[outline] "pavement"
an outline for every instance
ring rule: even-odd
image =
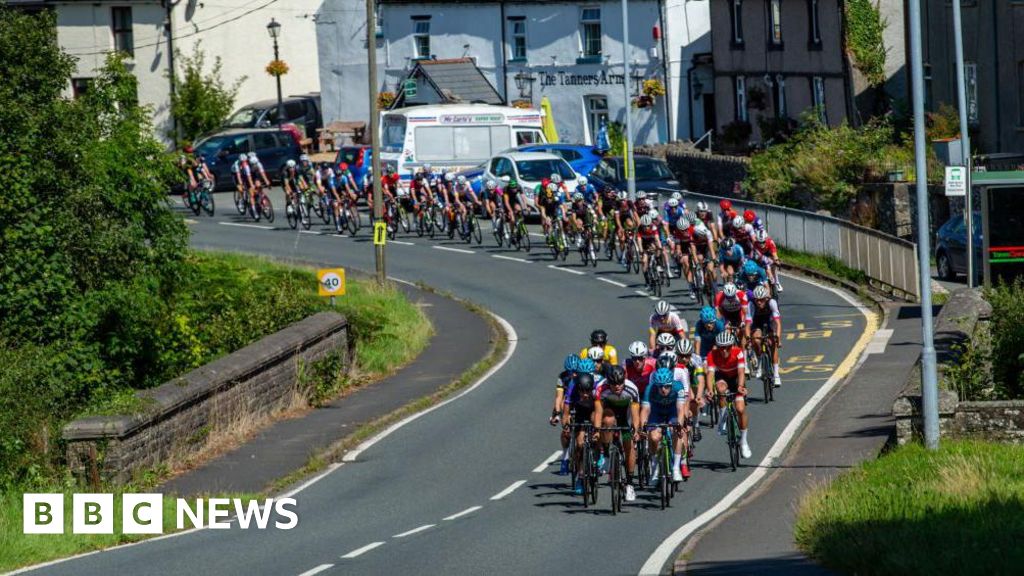
[[[691,576],[720,576],[745,574],[810,576],[831,573],[799,552],[793,538],[795,513],[801,497],[809,488],[821,484],[866,460],[876,458],[895,430],[892,406],[921,351],[921,308],[913,305],[889,305],[886,325],[877,332],[860,365],[824,404],[796,441],[794,447],[768,480],[750,497],[690,540],[676,565],[676,573]]]
[[[530,254],[496,246],[486,232],[483,245],[405,235],[387,245],[388,275],[404,281],[424,283],[478,303],[508,323],[514,348],[503,366],[471,391],[399,428],[296,493],[299,526],[292,530],[198,530],[80,557],[32,570],[32,574],[104,575],[114,573],[138,575],[180,573],[243,575],[377,574],[474,575],[586,574],[590,576],[669,572],[683,542],[675,537],[678,530],[714,507],[731,505],[735,492],[753,484],[771,461],[775,443],[785,444],[807,410],[853,361],[875,321],[847,296],[815,282],[789,277],[784,280],[784,385],[771,404],[763,404],[755,386],[750,402],[752,459],[732,472],[724,440],[706,433],[692,464],[693,476],[667,510],[661,511],[656,493],[643,491],[616,516],[611,515],[608,489],[602,486],[597,506],[586,508],[557,470],[558,432],[548,424],[555,378],[566,354],[581,349],[594,328],[604,328],[623,355],[632,340],[645,339],[654,301],[643,289],[641,278],[608,261],[584,268],[577,253],[555,263],[538,235]],[[218,213],[214,218],[186,216],[194,247],[251,252],[278,258],[372,270],[374,249],[367,228],[354,238],[337,235],[319,222],[310,231],[293,231],[284,220],[281,195],[274,191],[279,221],[254,223],[234,213],[229,194],[217,194]],[[676,280],[664,296],[692,323],[698,311]],[[624,544],[623,533],[644,535]]]
[[[281,420],[264,429],[242,445],[197,468],[172,479],[159,488],[163,492],[190,495],[215,492],[259,492],[275,481],[303,467],[312,455],[318,454],[357,430],[361,426],[387,414],[454,381],[488,353],[492,340],[491,328],[487,321],[455,300],[405,285],[399,285],[409,299],[422,309],[433,325],[435,332],[427,347],[416,359],[393,375],[351,392],[298,418]]]

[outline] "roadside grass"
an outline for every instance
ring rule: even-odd
[[[829,568],[847,574],[968,574],[991,575],[1017,572],[1024,563],[1024,547],[1020,543],[1024,525],[1024,447],[978,441],[944,441],[938,451],[930,452],[917,443],[903,446],[834,479],[830,484],[812,489],[800,501],[795,528],[795,539],[800,549]]]
[[[851,268],[833,256],[822,256],[799,252],[780,247],[778,250],[781,261],[785,263],[804,267],[837,277],[859,285],[868,286],[868,277],[862,272]]]

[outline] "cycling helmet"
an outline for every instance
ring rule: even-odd
[[[691,212],[687,212],[685,216],[687,221],[692,225],[696,225],[700,220],[697,215]]]
[[[663,317],[669,314],[671,308],[668,302],[663,300],[661,300],[656,303],[654,308],[657,315]]]
[[[724,285],[723,289],[723,293],[726,298],[731,299],[735,298],[737,294],[737,287],[735,283],[729,282]]]
[[[348,164],[342,161],[339,165],[339,169],[343,172],[348,170],[349,168]]]
[[[697,211],[700,212],[704,212],[708,211],[708,207],[706,202],[702,201],[698,201],[697,206]]]
[[[756,216],[753,210],[748,209],[743,212],[743,218],[747,223],[751,223],[755,220]]]
[[[759,243],[763,243],[767,241],[768,237],[767,231],[763,229],[755,231],[754,237],[755,241]]]
[[[594,346],[589,348],[587,354],[589,359],[595,362],[604,360],[604,351],[602,347]]]
[[[681,355],[685,355],[692,354],[694,349],[693,343],[689,339],[683,338],[678,341],[676,345],[676,350],[677,354]]]
[[[248,159],[252,162],[257,162],[258,158],[255,152],[249,152],[248,155]]]
[[[644,191],[638,191],[636,194],[636,199],[639,200],[645,200],[647,197],[647,193]]]
[[[771,296],[767,287],[763,285],[759,285],[753,290],[754,298],[758,300],[767,299]]]
[[[506,186],[506,189],[510,189],[515,190],[519,189],[519,184],[517,180],[512,179],[510,180],[509,180]]]
[[[286,167],[289,168],[293,168],[297,165],[296,164],[295,160],[289,159],[286,162]]]
[[[580,176],[577,181],[578,185],[581,186],[587,186],[589,181],[588,180],[585,176]]]
[[[488,180],[485,185],[487,190],[495,190],[497,187],[497,182],[493,180]],[[511,187],[511,182],[510,185]]]
[[[726,237],[722,242],[722,247],[727,251],[731,251],[735,244],[735,240],[730,237]]]
[[[641,341],[635,341],[629,345],[629,351],[632,358],[639,358],[646,357],[648,353],[648,349],[646,344]]]
[[[582,193],[577,192],[573,194],[572,198],[574,202],[578,202],[583,201],[584,197]]]
[[[725,212],[729,211],[732,207],[731,201],[727,200],[722,200],[718,203],[722,211]]]
[[[237,159],[240,162],[244,162],[248,161],[248,157],[247,155],[243,153],[244,154],[240,154]]]
[[[681,231],[687,230],[690,226],[690,221],[684,218],[679,218],[676,223],[676,227]]]
[[[659,334],[656,340],[656,344],[660,347],[666,347],[664,348],[674,347],[676,342],[676,338],[670,333],[665,332],[660,334]]]
[[[655,221],[659,219],[660,215],[657,210],[658,209],[651,208],[648,212],[647,214],[651,217],[652,221]]]
[[[651,226],[652,222],[652,219],[649,214],[643,214],[645,215],[641,216],[640,221],[641,226],[647,227]]]
[[[617,196],[620,201],[624,201],[628,199],[628,193],[625,191],[618,191]]]
[[[673,382],[673,374],[671,370],[667,368],[658,368],[651,376],[650,382],[657,386],[670,386]]]
[[[466,183],[466,178],[465,176],[460,174],[456,178],[457,182],[461,185]]]
[[[557,184],[562,182],[562,178],[559,174],[555,173],[553,173],[550,178],[551,182]]]
[[[563,366],[565,371],[569,372],[573,372],[577,371],[579,365],[580,359],[578,355],[574,354],[569,354],[566,358]]]
[[[725,348],[726,347],[730,347],[735,344],[735,337],[732,332],[726,330],[721,332],[716,336],[715,343],[717,346]]]
[[[675,200],[678,201],[682,199],[682,194],[678,192],[673,192],[670,198]]]
[[[320,170],[330,170],[332,165],[328,162],[321,162],[319,166]]]
[[[737,216],[733,218],[731,223],[733,228],[740,229],[744,228],[745,222],[741,216]]]
[[[706,236],[710,237],[710,231],[703,222],[698,222],[695,226],[695,233],[699,235]]]
[[[428,163],[424,163],[422,167],[424,172],[428,173],[432,172],[432,165]]]
[[[549,182],[546,188],[548,192],[554,192],[557,190],[557,186],[554,182]]]
[[[675,198],[670,198],[667,203],[669,207],[674,208],[678,207],[679,205],[679,200]]]
[[[754,228],[754,230],[764,230],[764,221],[759,218],[754,218],[754,221],[750,223]]]
[[[620,385],[625,383],[626,378],[626,374],[625,370],[622,366],[616,365],[611,367],[608,378],[612,385]]]
[[[700,322],[705,323],[705,324],[714,322],[718,318],[714,308],[710,306],[704,306],[700,312]]]
[[[665,351],[659,355],[656,361],[656,368],[660,369],[664,368],[671,369],[675,367],[677,361],[676,354],[671,351]]]
[[[575,381],[575,387],[578,387],[581,391],[589,393],[594,389],[594,384],[595,384],[593,375],[589,373],[581,373],[576,376]]]
[[[299,158],[300,162],[310,162],[310,158],[308,154],[301,154]]]
[[[757,263],[752,260],[745,260],[743,267],[743,274],[750,276],[757,275],[760,269]]]
[[[597,329],[592,332],[590,336],[590,341],[593,346],[602,346],[606,345],[608,340],[607,333],[602,329]]]
[[[449,172],[444,174],[444,178],[446,182],[451,182],[455,179],[455,175],[454,174]]]
[[[584,358],[579,360],[576,371],[580,373],[592,374],[596,368],[594,361],[589,358]]]

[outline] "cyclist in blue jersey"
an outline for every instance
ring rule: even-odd
[[[549,419],[550,426],[556,426],[563,412],[564,404],[567,400],[566,392],[571,386],[576,376],[581,359],[576,354],[571,354],[564,360],[563,370],[556,379],[556,392],[554,406]],[[560,475],[566,474],[568,470],[568,460],[569,432],[567,428],[562,430],[561,439],[562,453]]]
[[[742,265],[745,258],[745,254],[742,247],[737,244],[733,238],[727,237],[721,242],[719,253],[719,258],[722,281],[729,282]]]
[[[685,443],[685,430],[683,426],[689,413],[687,388],[673,377],[672,370],[665,368],[658,368],[651,377],[651,384],[647,387],[641,406],[640,420],[642,426],[672,425],[676,433],[673,439],[672,481],[682,481],[681,465],[683,460],[682,450]],[[661,436],[661,429],[651,429],[648,434],[650,454],[657,455]],[[656,482],[659,475],[664,471],[659,470],[660,463],[656,457],[656,463],[650,479],[652,483]]]
[[[589,182],[585,176],[580,176],[577,181],[577,185],[574,191],[582,194],[584,201],[588,204],[596,208],[599,202],[599,197],[595,186]]]
[[[717,335],[726,329],[723,319],[719,318],[715,310],[712,306],[704,306],[701,310],[695,333],[698,343],[698,352],[701,358],[706,358],[714,346]]]
[[[762,285],[768,286],[769,280],[766,272],[757,262],[752,259],[747,259],[743,264],[741,273],[737,283],[747,291],[748,301],[753,299],[753,292],[756,287]]]

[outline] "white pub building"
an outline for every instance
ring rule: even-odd
[[[699,137],[714,124],[709,7],[709,0],[629,0],[630,77],[624,77],[622,12],[619,0],[573,3],[539,1],[469,0],[434,1],[378,0],[376,40],[379,90],[399,94],[399,104],[482,101],[539,107],[543,96],[549,99],[562,142],[593,144],[601,119],[623,123],[630,101],[640,100],[632,116],[637,144]],[[324,0],[316,21],[324,122],[368,120],[366,23],[364,0]],[[400,84],[414,73],[420,88],[415,96],[404,98]],[[645,80],[650,88],[660,84],[665,94],[643,99]],[[480,74],[491,87],[480,90]],[[624,94],[624,83],[631,87],[629,101]]]

